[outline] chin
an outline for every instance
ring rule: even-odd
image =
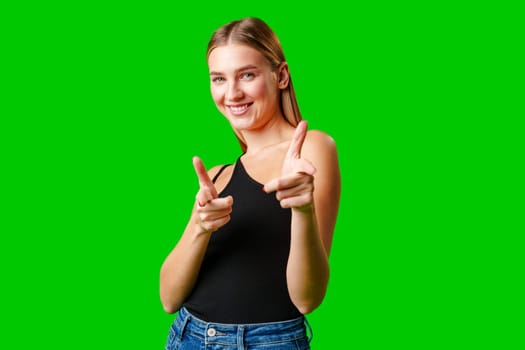
[[[227,118],[232,126],[234,128],[238,130],[244,130],[249,129],[253,126],[254,122],[253,119],[247,116],[240,117],[232,116],[228,116]]]

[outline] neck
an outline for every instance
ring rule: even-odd
[[[290,140],[293,135],[293,127],[282,117],[275,117],[263,126],[255,130],[243,130],[242,134],[246,142],[247,147],[246,154],[247,156],[253,155],[266,148]]]

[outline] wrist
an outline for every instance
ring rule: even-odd
[[[202,225],[201,225],[197,223],[195,223],[194,225],[193,236],[195,237],[208,236],[213,232],[210,230],[205,229]]]
[[[315,211],[314,204],[312,203],[306,205],[298,207],[292,207],[291,209],[293,214],[294,213],[302,215],[311,215],[315,213]]]

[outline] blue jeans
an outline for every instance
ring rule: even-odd
[[[170,330],[166,350],[308,350],[310,340],[306,335],[306,325],[311,333],[311,329],[305,317],[301,317],[293,320],[269,323],[249,324],[223,324],[203,321],[195,317],[182,306]]]

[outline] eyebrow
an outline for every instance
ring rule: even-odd
[[[235,70],[235,74],[236,73],[247,70],[254,69],[258,69],[258,67],[253,65],[247,65]],[[214,71],[212,71],[211,70],[210,75],[222,75],[222,73]]]

